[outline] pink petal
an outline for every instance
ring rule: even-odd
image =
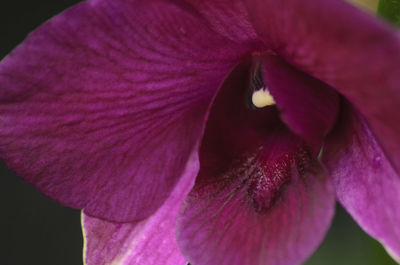
[[[395,257],[400,255],[400,178],[390,163],[364,119],[353,108],[349,108],[347,104],[341,116],[340,122],[331,135],[325,149],[324,160],[331,174],[336,191],[337,197],[340,202],[359,224],[364,230],[379,241],[393,252]]]
[[[83,214],[83,226],[86,238],[85,243],[85,261],[87,265],[123,264],[130,265],[142,265],[147,264],[158,265],[186,265],[187,261],[182,255],[179,250],[175,238],[175,224],[177,215],[182,202],[186,196],[193,184],[193,175],[198,172],[198,156],[191,158],[182,177],[165,203],[150,217],[142,221],[131,223],[114,223],[91,217]]]
[[[227,40],[211,31],[197,13],[188,6],[161,1],[154,1],[96,0],[80,4],[47,22],[28,37],[26,41],[0,63],[0,157],[19,175],[50,197],[70,207],[85,208],[85,213],[114,221],[131,221],[147,217],[159,207],[168,196],[181,175],[188,158],[193,153],[201,135],[203,119],[214,92],[244,51]]]
[[[300,138],[292,133],[281,123],[274,107],[252,110],[246,108],[244,102],[248,73],[245,66],[240,66],[232,74],[218,94],[210,114],[200,152],[200,170],[195,186],[185,201],[182,212],[178,218],[178,243],[184,255],[194,264],[203,265],[216,264],[237,265],[276,264],[287,265],[300,264],[312,253],[321,241],[330,223],[334,210],[334,197],[330,182],[315,165],[314,159]]]
[[[291,130],[303,138],[311,145],[316,147],[315,153],[318,153],[325,137],[332,128],[336,120],[339,104],[339,98],[336,92],[330,87],[318,80],[300,71],[287,63],[277,56],[271,55],[260,57],[261,70],[265,84],[272,95],[281,113],[282,118]]]
[[[380,141],[398,170],[400,169],[400,142],[397,138],[400,134],[400,116],[397,111],[400,101],[400,66],[400,35],[398,31],[388,25],[348,4],[343,1],[321,0],[317,1],[313,0],[251,0],[245,2],[249,11],[249,16],[257,32],[267,45],[294,66],[332,86],[345,96],[366,118]]]

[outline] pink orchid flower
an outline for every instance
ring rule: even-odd
[[[42,25],[0,63],[0,156],[13,171],[49,197],[65,205],[82,210],[86,242],[85,262],[89,265],[128,264],[258,265],[294,265],[303,263],[320,244],[331,223],[336,198],[367,233],[378,240],[396,257],[400,255],[400,119],[400,33],[391,26],[339,0],[89,0],[71,8]]]

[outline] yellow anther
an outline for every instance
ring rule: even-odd
[[[262,108],[268,106],[270,106],[276,104],[272,96],[267,89],[261,89],[254,92],[253,91],[252,98],[252,102],[254,106],[258,108]]]

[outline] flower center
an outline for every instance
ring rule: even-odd
[[[315,152],[302,137],[293,133],[282,120],[275,101],[269,93],[269,90],[276,95],[275,79],[269,77],[265,74],[255,58],[251,65],[247,64],[239,65],[226,80],[215,100],[207,124],[200,151],[200,170],[196,180],[197,194],[209,194],[210,199],[220,196],[222,204],[228,204],[233,200],[238,200],[246,205],[253,213],[262,215],[273,209],[287,196],[287,192],[296,180],[304,180],[304,176],[314,170],[315,160]],[[283,80],[287,75],[279,75],[279,80]],[[271,86],[268,90],[264,80]]]
[[[256,64],[251,71],[252,71],[251,76],[250,84],[250,88],[252,92],[252,98],[251,96],[252,105],[257,108],[262,108],[268,106],[275,105],[275,102],[272,96],[269,92],[267,87],[264,82],[259,64]]]
[[[255,107],[260,108],[267,107],[265,106],[270,106],[275,104],[275,102],[273,98],[267,89],[261,89],[252,93],[252,103]]]

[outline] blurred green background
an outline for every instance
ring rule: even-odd
[[[323,243],[306,264],[307,265],[396,265],[397,263],[392,260],[380,244],[362,231],[359,227],[341,206],[337,204],[337,211],[332,226],[327,235]]]
[[[82,238],[80,228],[80,212],[64,207],[46,198],[37,191],[21,180],[8,170],[4,164],[0,162],[0,206],[2,210],[0,221],[2,252],[0,263],[7,265],[77,265],[82,264]],[[379,244],[364,233],[342,208],[338,205],[337,213],[326,239],[306,265],[396,265]],[[21,42],[28,33],[46,20],[70,6],[80,1],[77,0],[40,0],[36,1],[28,0],[0,0],[0,31],[1,35],[0,52],[0,58],[4,57],[14,47]],[[376,9],[377,0],[350,0],[354,2],[362,2],[369,12]]]

